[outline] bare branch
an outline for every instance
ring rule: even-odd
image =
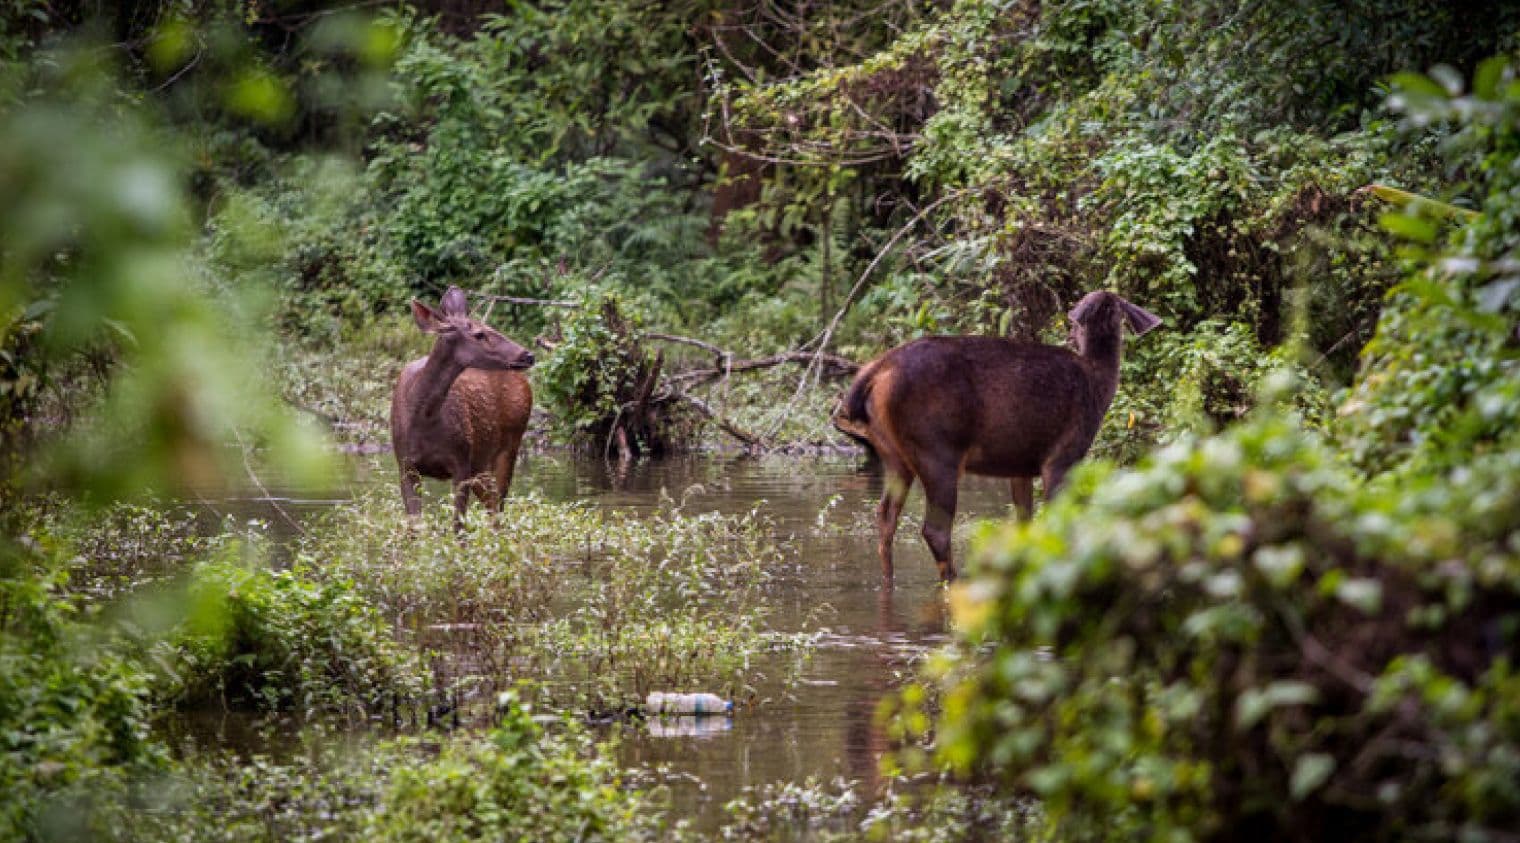
[[[580,307],[580,303],[573,301],[544,299],[499,295],[476,292],[470,292],[469,294],[479,299],[494,303],[498,303],[575,309]]]
[[[689,345],[703,349],[714,355],[721,360],[733,356],[731,352],[725,350],[709,342],[693,338],[656,332],[647,332],[643,336],[648,339],[672,342]]]
[[[803,363],[811,367],[818,366],[834,375],[849,375],[859,370],[861,363],[836,355],[797,350],[750,360],[733,360],[728,366],[693,370],[672,375],[667,379],[672,382],[695,385],[707,382],[732,372],[750,371],[790,363]]]
[[[725,432],[742,442],[748,447],[762,449],[767,447],[764,439],[739,427],[731,421],[715,412],[707,403],[696,397],[680,392],[674,392],[667,397],[671,400],[682,401],[693,407],[700,413],[715,423]]]

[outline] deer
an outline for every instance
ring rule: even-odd
[[[516,458],[532,409],[532,391],[524,371],[535,363],[533,353],[469,315],[465,292],[451,285],[436,311],[416,299],[411,301],[412,316],[420,330],[436,337],[429,355],[409,362],[401,371],[394,390],[390,416],[393,448],[399,471],[402,500],[408,517],[415,518],[421,513],[420,477],[451,480],[454,497],[456,530],[460,530],[473,492],[488,511],[500,512],[512,480]]]
[[[904,502],[915,478],[923,482],[927,508],[921,533],[934,558],[942,583],[957,576],[951,555],[951,533],[962,472],[1009,479],[1014,505],[1021,520],[1033,518],[1035,476],[1041,478],[1047,502],[1061,487],[1070,468],[1086,455],[1117,392],[1124,325],[1140,336],[1161,324],[1161,318],[1109,291],[1096,291],[1086,294],[1068,314],[1074,351],[1065,347],[986,336],[936,336],[917,339],[887,351],[862,367],[832,414],[833,426],[873,451],[884,472],[884,489],[876,514],[878,550],[884,582],[890,589],[893,578],[892,546]]]

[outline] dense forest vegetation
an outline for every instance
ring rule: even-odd
[[[660,682],[745,684],[755,658],[803,659],[810,642],[767,629],[763,595],[784,560],[759,510],[744,517],[669,511],[645,519],[532,499],[455,540],[442,520],[407,526],[394,499],[358,498],[281,548],[233,523],[208,536],[158,501],[206,496],[268,465],[302,485],[333,476],[335,448],[384,444],[389,391],[402,362],[427,352],[406,307],[458,284],[483,318],[537,351],[535,443],[627,456],[693,449],[812,452],[843,447],[827,416],[855,365],[917,335],[966,332],[1062,343],[1066,312],[1086,290],[1111,289],[1161,316],[1165,327],[1126,347],[1119,393],[1089,460],[1032,523],[980,527],[965,580],[947,591],[956,642],[928,661],[883,715],[896,744],[869,804],[810,791],[800,832],[764,819],[797,794],[731,806],[733,837],[1512,840],[1520,823],[1520,333],[1520,5],[1498,2],[987,0],[735,4],[724,0],[356,3],[236,0],[17,0],[0,21],[0,771],[0,837],[7,839],[615,839],[693,835],[582,726],[531,712],[619,708]],[[159,726],[165,713],[206,705],[364,721],[459,694],[417,632],[440,620],[469,622],[486,673],[539,680],[555,692],[502,691],[491,730],[409,734],[349,754],[329,742],[285,767],[172,751]],[[596,542],[595,579],[581,588],[554,575]]]

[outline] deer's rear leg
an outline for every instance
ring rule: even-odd
[[[475,478],[454,479],[453,486],[455,505],[454,529],[461,534],[464,530],[464,519],[470,500],[472,492],[476,484]]]
[[[421,509],[421,502],[419,490],[420,478],[416,471],[403,466],[400,471],[400,490],[406,515],[410,518],[420,517]]]
[[[1010,479],[1012,498],[1018,519],[1024,523],[1033,518],[1034,502],[1033,477],[1015,477]]]
[[[483,473],[475,477],[472,481],[475,493],[482,505],[488,512],[497,513],[501,509],[503,494],[500,489],[496,475],[491,473]]]
[[[912,474],[894,460],[884,459],[883,464],[886,469],[882,495],[877,511],[878,551],[884,583],[890,588],[894,578],[893,559],[893,545],[897,527],[905,501],[914,479]]]
[[[926,496],[926,511],[922,534],[938,566],[940,578],[943,582],[953,581],[956,576],[951,553],[953,522],[957,504],[959,475],[956,464],[949,468],[926,469],[921,474]]]

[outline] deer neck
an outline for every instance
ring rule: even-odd
[[[457,359],[455,355],[440,347],[443,343],[436,343],[416,381],[417,385],[412,410],[412,430],[424,430],[436,425],[441,416],[444,403],[452,384],[467,367]]]
[[[1098,397],[1105,411],[1112,401],[1117,391],[1121,354],[1122,338],[1119,334],[1088,337],[1081,355],[1088,363],[1095,377],[1094,383]]]

